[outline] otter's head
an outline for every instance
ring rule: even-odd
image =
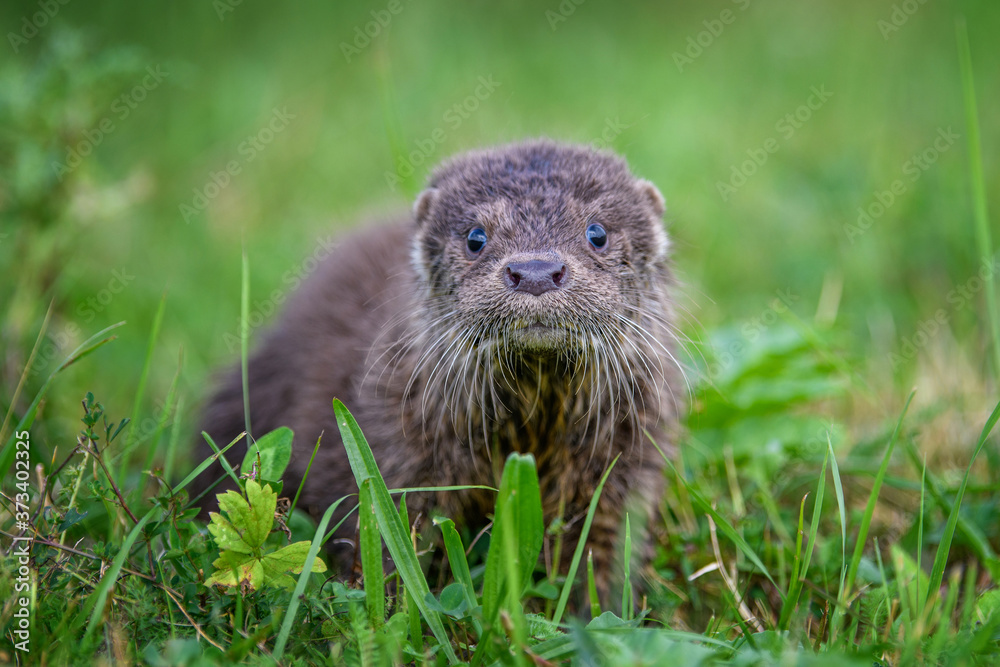
[[[434,317],[446,317],[439,325],[460,327],[471,344],[498,346],[509,352],[570,355],[592,345],[594,336],[621,326],[617,319],[643,307],[641,296],[654,283],[663,284],[668,244],[662,221],[665,201],[653,184],[634,177],[621,157],[588,148],[540,141],[461,155],[438,168],[414,206],[418,228],[414,245],[414,263],[432,303]]]
[[[622,158],[586,147],[535,141],[458,156],[437,169],[415,205],[416,232],[412,258],[423,288],[422,358],[416,371],[428,374],[428,390],[445,392],[447,404],[462,403],[477,395],[479,406],[496,402],[486,397],[489,379],[523,394],[541,390],[557,376],[610,397],[609,402],[620,406],[643,387],[665,385],[664,361],[670,359],[668,240],[663,227],[664,199],[652,184],[633,176]],[[564,396],[567,389],[548,387]]]

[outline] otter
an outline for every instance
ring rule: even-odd
[[[633,175],[621,157],[587,147],[537,140],[458,155],[436,168],[407,219],[372,227],[342,242],[290,299],[280,319],[249,359],[249,406],[255,436],[285,425],[294,431],[293,455],[285,479],[287,490],[298,488],[318,437],[323,438],[298,505],[316,516],[338,498],[357,491],[332,409],[332,398],[341,398],[359,422],[389,487],[499,485],[499,473],[509,452],[531,453],[536,460],[546,525],[560,518],[568,545],[560,564],[563,574],[598,482],[614,456],[621,455],[603,490],[589,537],[599,584],[606,590],[627,503],[635,526],[653,514],[664,484],[663,457],[649,442],[670,450],[681,399],[668,238],[663,225],[664,199],[654,185]],[[410,514],[437,511],[474,531],[486,525],[496,497],[491,491],[470,490],[409,494]],[[219,444],[230,442],[245,429],[241,376],[237,367],[221,383],[204,410],[202,428]],[[347,546],[356,528],[346,521],[334,552],[342,567],[349,567],[355,551]],[[223,473],[217,463],[201,480],[215,479]],[[197,453],[201,461],[212,452],[201,442]]]

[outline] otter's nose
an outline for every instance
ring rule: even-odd
[[[511,262],[506,266],[504,274],[506,284],[515,291],[523,291],[538,296],[546,292],[561,288],[566,278],[567,268],[563,262],[534,259],[526,261]]]

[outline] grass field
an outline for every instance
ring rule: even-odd
[[[3,481],[0,663],[267,664],[278,653],[285,664],[577,661],[588,664],[1000,664],[1000,451],[996,434],[1000,349],[994,220],[1000,207],[1000,4],[974,1],[615,3],[574,1],[436,4],[401,0],[295,6],[217,0],[164,5],[8,1],[0,11],[0,247],[0,472]],[[430,554],[409,560],[398,514],[374,475],[361,500],[368,525],[363,588],[314,574],[267,578],[257,591],[205,588],[221,546],[170,494],[196,463],[187,453],[212,370],[239,359],[242,329],[255,341],[290,292],[348,229],[406,211],[434,163],[461,150],[542,135],[611,147],[666,195],[688,345],[691,408],[654,535],[657,550],[643,598],[600,602],[601,617],[557,613],[565,573],[517,570],[538,542],[529,504],[503,504],[532,493],[530,463],[517,459],[497,502],[516,518],[463,567],[446,523],[425,532],[445,539],[454,571],[425,573]],[[288,521],[295,541],[323,540],[315,521],[297,513]],[[378,530],[399,568],[381,587]],[[16,535],[34,536],[28,575],[19,574]],[[21,492],[29,494],[30,530],[17,527]],[[284,543],[277,532],[250,549],[265,555]],[[249,268],[247,311],[241,323],[243,251]],[[17,649],[26,608],[31,653]],[[292,554],[300,567],[317,562],[301,545]]]

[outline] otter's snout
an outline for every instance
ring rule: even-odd
[[[558,289],[565,283],[567,275],[567,267],[563,262],[537,259],[525,261],[517,261],[508,263],[504,271],[504,281],[511,290],[526,292],[533,295],[538,296],[546,292]]]

